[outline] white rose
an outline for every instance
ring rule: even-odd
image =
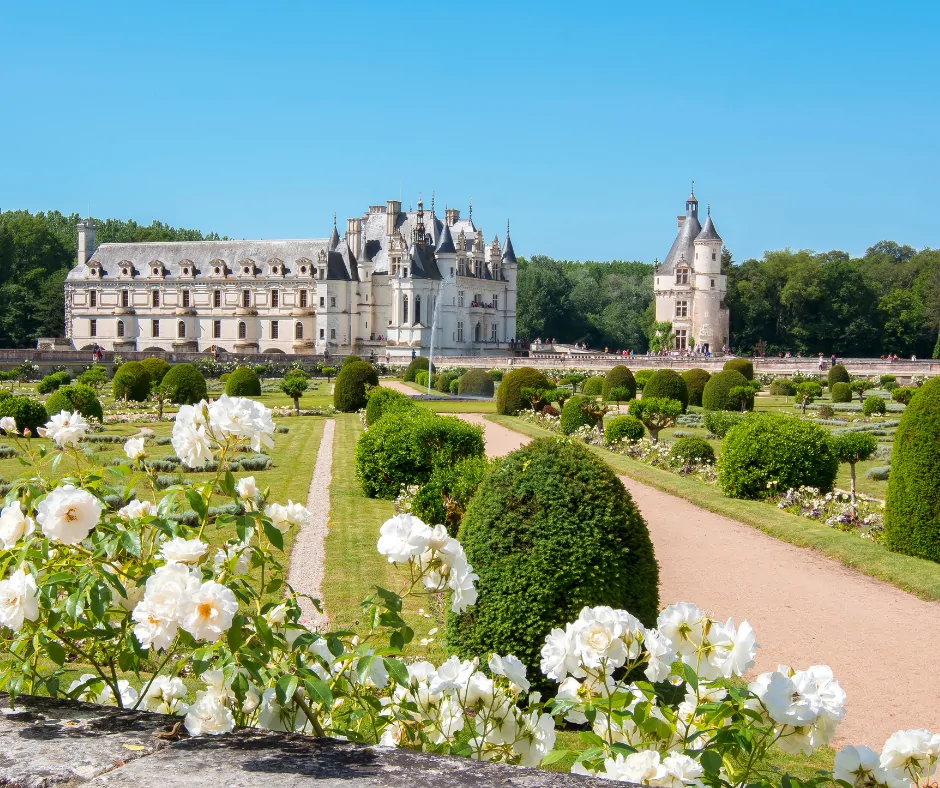
[[[46,424],[44,429],[40,428],[40,436],[51,438],[59,447],[72,446],[77,446],[79,442],[86,434],[88,427],[87,423],[78,411],[72,412],[64,410],[51,418]]]
[[[197,538],[188,540],[181,537],[176,537],[163,544],[160,554],[166,561],[187,564],[197,563],[207,552],[208,546]]]
[[[407,563],[410,559],[419,557],[427,550],[429,541],[432,535],[432,529],[421,520],[409,514],[400,514],[386,521],[380,528],[380,537],[377,544],[378,553],[388,556],[389,563]]]
[[[518,691],[525,692],[530,688],[530,683],[526,676],[527,670],[525,665],[518,658],[511,654],[504,656],[493,654],[490,658],[488,665],[494,674],[505,676]]]
[[[181,619],[181,626],[198,640],[216,642],[231,626],[233,618],[238,610],[238,602],[233,592],[227,587],[212,581],[205,581],[196,592],[190,594],[185,602],[185,612]]]
[[[864,785],[887,784],[889,780],[887,772],[881,766],[878,754],[866,746],[853,746],[849,745],[842,748],[835,757],[833,775],[834,780],[843,780],[852,785]]]
[[[240,498],[248,500],[253,500],[257,492],[256,482],[254,476],[247,476],[238,480],[236,487],[237,493]]]
[[[185,565],[177,563],[171,563],[157,569],[146,582],[144,597],[133,610],[132,617],[136,623],[134,633],[144,649],[154,648],[162,650],[170,647],[176,635],[180,617],[183,613],[190,589],[196,582]]]
[[[285,506],[278,504],[270,504],[264,508],[264,515],[271,519],[273,525],[282,533],[286,534],[290,527],[290,522],[288,518],[288,512]]]
[[[289,523],[298,526],[304,526],[309,524],[312,520],[312,516],[308,509],[307,509],[299,503],[294,503],[289,498],[286,510],[286,516]]]
[[[148,711],[165,714],[185,714],[189,707],[182,700],[188,692],[182,680],[177,677],[169,677],[160,675],[154,678],[145,691],[143,701],[143,707]]]
[[[21,502],[17,500],[4,507],[0,516],[0,539],[6,549],[11,549],[25,536],[32,534],[35,529],[35,524],[32,518],[25,516]]]
[[[124,445],[124,451],[128,458],[134,461],[145,455],[144,442],[143,438],[129,438]]]
[[[239,397],[229,397],[223,394],[208,407],[209,421],[212,429],[219,434],[247,440],[255,451],[260,451],[263,446],[269,447],[273,446],[273,435],[275,427],[270,409],[251,399]]]
[[[37,587],[33,576],[18,569],[8,578],[0,581],[0,624],[14,631],[19,631],[26,620],[35,621],[39,614],[39,601]]]
[[[220,701],[218,697],[210,692],[199,691],[195,702],[189,708],[185,718],[185,727],[191,736],[208,735],[216,735],[229,732],[234,729],[234,719],[230,710]]]
[[[148,516],[152,517],[157,515],[157,507],[153,504],[148,502],[135,499],[117,511],[118,516],[126,520],[133,520]]]
[[[0,430],[2,430],[8,434],[15,434],[18,432],[14,418],[8,416],[0,418]]]
[[[53,490],[38,504],[36,518],[43,532],[48,538],[70,545],[78,544],[86,538],[99,521],[104,507],[100,501],[85,490],[76,489],[71,484]]]

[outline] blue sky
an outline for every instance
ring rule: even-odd
[[[5,78],[0,134],[0,207],[73,211],[179,225],[246,238],[327,236],[334,209],[342,220],[401,193],[405,204],[435,191],[439,216],[446,203],[465,212],[472,196],[475,220],[491,239],[511,219],[516,253],[585,259],[642,259],[666,255],[692,178],[703,209],[710,201],[716,226],[738,261],[783,246],[860,252],[885,237],[917,246],[940,246],[934,199],[938,190],[940,90],[935,54],[940,8],[928,3],[413,3],[45,3],[8,3],[4,9],[0,66]]]

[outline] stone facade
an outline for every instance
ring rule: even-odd
[[[699,351],[717,353],[729,345],[729,314],[724,301],[727,287],[727,279],[721,270],[721,263],[723,242],[713,224],[709,208],[705,226],[701,225],[698,218],[698,203],[693,191],[686,202],[686,215],[678,217],[678,234],[664,262],[657,265],[654,276],[654,292],[657,321],[672,323],[675,336],[674,348],[684,350],[694,345]]]
[[[374,353],[399,358],[428,352],[437,308],[434,349],[453,356],[506,352],[507,340],[515,338],[517,263],[508,229],[502,245],[496,236],[489,245],[470,216],[462,220],[458,210],[447,208],[443,222],[419,200],[416,211],[401,212],[401,202],[391,200],[349,220],[342,240],[335,224],[330,239],[107,244],[95,245],[95,226],[90,220],[78,223],[78,262],[65,281],[66,335],[76,350],[97,345],[118,352],[149,351],[202,352],[215,346],[233,353]]]

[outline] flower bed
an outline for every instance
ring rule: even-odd
[[[854,507],[851,502],[851,497],[847,492],[836,491],[822,495],[817,488],[803,486],[797,489],[790,488],[777,502],[778,508],[811,519],[842,531],[853,533],[861,537],[879,543],[883,534],[884,518],[884,502],[859,494]]]

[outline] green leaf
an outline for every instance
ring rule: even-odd
[[[265,534],[273,546],[283,551],[283,534],[269,522],[263,520],[263,528]]]
[[[698,677],[694,669],[689,665],[683,663],[682,668],[685,679],[695,692],[697,693],[698,687]]]
[[[313,702],[329,707],[333,701],[333,695],[328,685],[322,680],[315,676],[311,676],[305,679],[304,684],[308,695]]]
[[[579,737],[587,744],[597,747],[604,747],[605,742],[600,736],[591,731],[584,730],[580,732]]]
[[[278,704],[283,707],[293,702],[293,697],[298,685],[298,680],[297,676],[293,674],[283,675],[278,679],[276,686],[276,697]]]
[[[381,587],[375,586],[376,593],[383,601],[387,609],[398,612],[402,610],[402,599],[400,595]]]
[[[712,775],[717,775],[722,767],[722,759],[718,754],[712,750],[706,750],[701,753],[700,760],[701,765],[705,772]]]
[[[134,556],[139,557],[141,553],[141,541],[140,534],[135,531],[122,531],[120,534],[120,542],[123,549]]]
[[[356,673],[361,683],[364,683],[369,676],[372,666],[375,661],[375,657],[371,655],[359,657],[356,667]]]
[[[62,645],[55,641],[50,641],[45,644],[45,650],[50,659],[56,664],[61,666],[65,663],[66,653]]]
[[[208,511],[208,505],[200,492],[194,489],[187,489],[185,495],[190,507],[194,510],[201,521],[206,518]]]
[[[389,658],[384,658],[383,662],[389,675],[400,685],[407,687],[410,683],[408,672],[406,667],[400,660]]]
[[[553,750],[544,757],[541,762],[541,766],[547,766],[557,762],[566,757],[570,752],[566,749],[562,750]]]
[[[107,585],[100,583],[95,583],[89,590],[89,597],[92,611],[96,618],[101,619],[103,616],[111,600],[111,590]]]

